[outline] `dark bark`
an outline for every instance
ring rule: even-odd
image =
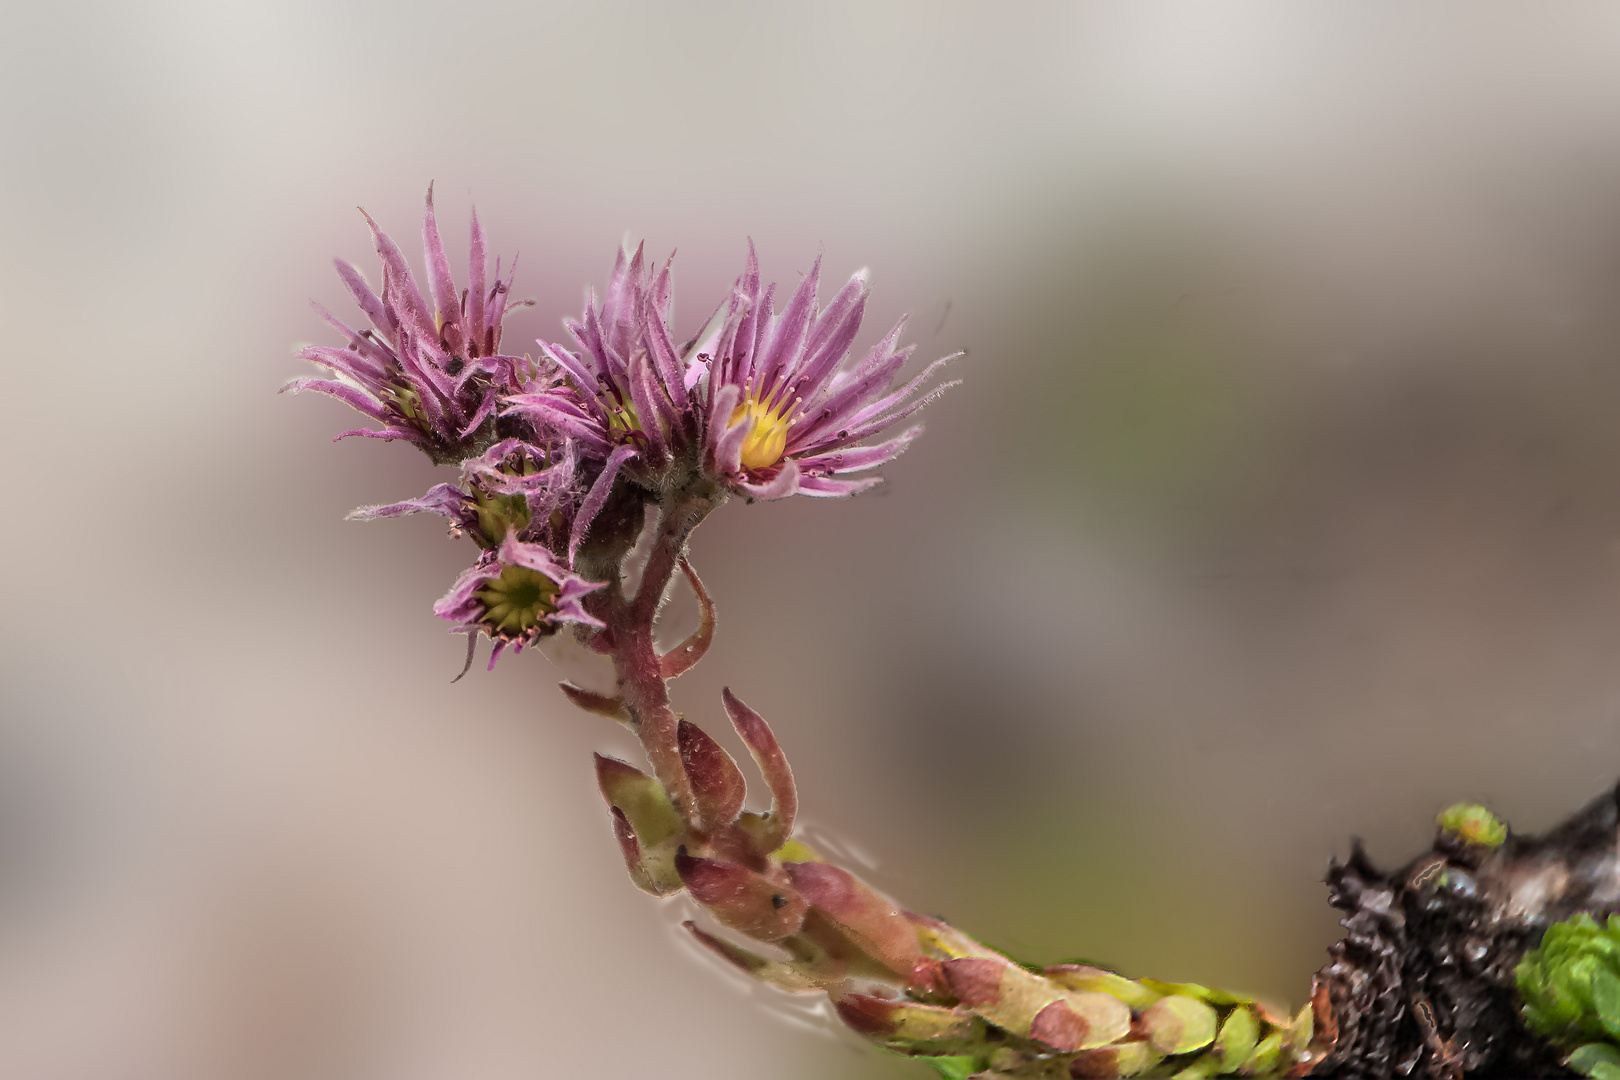
[[[1429,850],[1396,871],[1380,871],[1356,842],[1348,862],[1333,862],[1327,877],[1332,904],[1345,912],[1346,936],[1330,950],[1331,959],[1317,977],[1326,987],[1339,1030],[1335,1051],[1311,1075],[1336,1078],[1429,1077],[1535,1078],[1575,1076],[1561,1064],[1562,1056],[1521,1023],[1513,972],[1526,951],[1536,946],[1547,927],[1583,910],[1599,917],[1620,910],[1620,865],[1616,855],[1620,828],[1620,787],[1593,801],[1560,826],[1540,837],[1511,836],[1495,851],[1441,833]]]

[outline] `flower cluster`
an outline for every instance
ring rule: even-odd
[[[718,501],[733,493],[756,499],[852,495],[880,482],[865,473],[897,457],[918,434],[917,427],[872,445],[868,440],[916,412],[953,383],[923,391],[947,356],[899,387],[894,385],[913,348],[899,345],[902,321],[854,363],[848,363],[870,291],[864,271],[853,276],[824,307],[818,306],[819,259],[778,312],[775,285],[764,285],[751,243],[743,272],[704,329],[679,345],[671,325],[672,269],[621,250],[604,297],[589,294],[581,318],[564,320],[569,342],[539,340],[533,354],[501,351],[503,320],[511,307],[512,269],[489,271],[485,237],[476,214],[472,215],[468,286],[458,291],[437,225],[430,185],[423,224],[426,296],[399,247],[366,215],[382,265],[378,290],[353,265],[337,260],[337,271],[371,326],[358,331],[317,304],[317,312],[347,340],[343,347],[309,346],[299,355],[326,369],[330,377],[294,379],[285,389],[333,395],[382,425],[339,434],[412,442],[438,464],[458,467],[458,481],[437,485],[418,499],[356,510],[356,519],[424,512],[440,513],[481,548],[478,558],[434,609],[460,633],[486,635],[496,644],[490,663],[506,648],[520,649],[566,626],[601,628],[594,606],[604,562],[584,557],[614,499],[635,508],[673,490],[702,489]]]

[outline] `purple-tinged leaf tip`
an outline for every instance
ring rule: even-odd
[[[1001,1000],[1001,977],[1008,964],[1003,961],[987,958],[960,958],[947,961],[943,965],[951,990],[963,1006],[974,1008],[997,1003]]]
[[[595,693],[565,681],[558,686],[573,705],[585,711],[626,724],[631,720],[622,698]]]
[[[677,735],[681,759],[690,780],[704,828],[711,830],[735,820],[744,802],[746,787],[743,777],[728,753],[700,728],[683,719],[678,722]]]
[[[655,884],[643,860],[641,849],[634,830],[623,811],[614,805],[610,810],[614,835],[618,842],[630,876],[634,884],[639,888],[654,895],[661,895],[662,890]]]
[[[693,667],[703,658],[712,643],[716,626],[715,609],[709,594],[688,560],[684,557],[679,560],[679,567],[687,579],[699,603],[700,615],[700,624],[683,643],[664,655],[660,660],[661,675],[665,680],[677,677]]]
[[[818,981],[805,965],[769,960],[724,939],[700,929],[692,920],[686,920],[683,925],[703,947],[749,976],[789,993],[803,993],[829,989],[824,981]]]
[[[797,812],[797,795],[791,769],[785,755],[768,725],[760,715],[738,699],[728,688],[723,688],[722,696],[725,709],[738,733],[748,747],[772,795],[771,825],[775,840],[766,850],[774,851],[791,836]]]
[[[1089,1029],[1089,1022],[1079,1015],[1062,1000],[1046,1005],[1035,1017],[1031,1025],[1030,1037],[1062,1051],[1069,1052],[1078,1050],[1086,1040]]]
[[[594,754],[599,787],[606,801],[624,812],[643,847],[651,847],[677,834],[681,828],[681,822],[662,785],[654,778],[618,759],[599,754]]]
[[[846,993],[834,1001],[836,1013],[847,1026],[866,1037],[900,1050],[926,1049],[930,1053],[946,1052],[965,1041],[982,1035],[982,1025],[970,1014],[948,1008],[909,1001],[883,998],[863,993]]]

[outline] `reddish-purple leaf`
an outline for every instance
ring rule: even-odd
[[[784,864],[792,880],[810,904],[823,912],[868,954],[901,977],[909,979],[923,955],[915,927],[893,902],[843,869],[827,863],[801,862]]]
[[[764,876],[737,864],[693,857],[682,852],[675,857],[676,870],[691,894],[724,924],[757,940],[775,942],[794,934],[802,927],[808,906],[803,896],[791,886],[774,882]]]
[[[768,843],[767,850],[774,850],[787,840],[791,834],[797,811],[797,797],[791,769],[781,748],[768,725],[759,714],[740,701],[728,688],[723,688],[724,706],[734,726],[748,747],[772,794],[773,802],[771,821],[774,832],[774,843]]]
[[[678,722],[677,734],[680,756],[691,784],[703,825],[707,829],[717,828],[734,820],[742,807],[746,791],[745,781],[729,754],[700,728],[683,719]]]

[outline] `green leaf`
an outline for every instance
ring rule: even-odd
[[[1274,1071],[1283,1047],[1283,1035],[1279,1032],[1274,1032],[1259,1042],[1247,1065],[1248,1072],[1253,1075],[1265,1075]]]
[[[1566,1064],[1571,1068],[1595,1080],[1620,1080],[1620,1050],[1613,1045],[1602,1043],[1591,1043],[1578,1048],[1566,1060]]]
[[[1499,847],[1507,840],[1507,827],[1485,807],[1478,804],[1458,803],[1448,808],[1437,817],[1437,824],[1443,832],[1455,836],[1464,842],[1489,848]]]
[[[1142,1018],[1149,1039],[1158,1050],[1169,1055],[1186,1054],[1200,1049],[1212,1042],[1216,1034],[1217,1015],[1209,1005],[1185,995],[1173,995],[1161,999],[1143,1013]]]
[[[981,1059],[973,1055],[929,1057],[920,1059],[939,1073],[944,1080],[964,1080],[982,1069]]]
[[[1620,977],[1607,968],[1599,968],[1592,973],[1592,998],[1599,1022],[1611,1036],[1620,1039]]]
[[[1257,1047],[1259,1027],[1255,1014],[1245,1007],[1237,1007],[1222,1025],[1215,1043],[1222,1065],[1222,1072],[1234,1072],[1247,1063]]]

